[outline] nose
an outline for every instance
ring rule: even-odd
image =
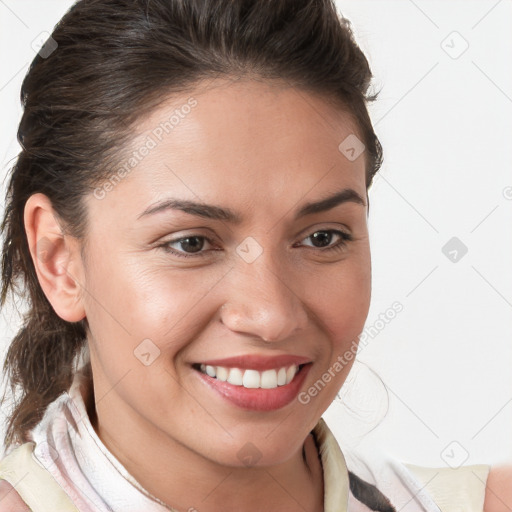
[[[267,342],[276,342],[287,339],[298,331],[305,329],[308,319],[304,304],[299,294],[299,288],[296,278],[291,279],[289,273],[284,274],[277,265],[272,265],[262,255],[254,262],[250,264],[242,262],[230,273],[229,282],[225,284],[230,293],[220,311],[222,323],[230,330],[262,339]]]

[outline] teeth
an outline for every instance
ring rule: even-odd
[[[216,378],[222,381],[227,381],[229,373],[227,368],[221,367],[216,367]]]
[[[241,386],[251,389],[260,388],[269,389],[273,389],[290,383],[298,372],[298,366],[294,365],[277,369],[266,370],[262,372],[252,369],[248,369],[244,371],[238,368],[229,368],[218,366],[213,366],[201,364],[200,371],[210,376],[237,386]]]
[[[227,382],[234,385],[241,386],[243,385],[243,375],[241,370],[237,368],[234,368],[230,369],[225,369],[229,372]]]
[[[286,368],[280,368],[277,374],[277,385],[281,386],[282,385],[286,384],[287,377],[287,373]]]
[[[246,370],[244,374],[243,379],[242,385],[247,388],[259,388],[260,386],[261,379],[260,374],[258,371],[254,370]]]
[[[261,388],[270,389],[276,388],[278,385],[278,381],[277,374],[276,370],[271,369],[273,370],[268,370],[261,373],[261,381],[260,386]]]
[[[294,377],[297,372],[297,367],[293,366],[292,366],[288,368],[286,372],[286,383],[288,384]]]

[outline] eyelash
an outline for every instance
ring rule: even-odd
[[[179,238],[174,240],[170,240],[159,246],[161,248],[165,251],[179,257],[187,258],[194,257],[204,257],[205,251],[203,251],[196,253],[184,253],[170,248],[169,245],[175,243],[183,241],[192,238],[197,238],[206,240],[209,244],[213,245],[213,241],[209,238],[205,236],[191,234],[191,235]],[[345,248],[348,242],[353,240],[352,235],[343,231],[337,230],[330,229],[326,230],[318,230],[314,232],[306,238],[310,238],[317,233],[331,233],[340,236],[340,241],[334,245],[326,248],[316,248],[321,252],[340,251]],[[315,247],[311,248],[315,249]]]

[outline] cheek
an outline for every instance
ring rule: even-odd
[[[320,281],[316,281],[315,286],[311,285],[308,300],[318,317],[323,323],[324,329],[329,333],[333,351],[344,351],[346,346],[358,337],[362,331],[369,311],[371,295],[371,269],[369,253],[365,251],[360,258],[355,258],[341,262],[333,267],[332,272],[324,272]]]
[[[145,263],[143,257],[130,258],[124,261],[111,264],[108,268],[104,265],[95,269],[88,279],[87,287],[91,290],[87,316],[93,333],[95,328],[99,338],[108,341],[109,351],[117,351],[117,359],[123,358],[128,365],[139,344],[148,339],[168,358],[180,351],[209,321],[211,313],[206,310],[208,294],[223,277],[219,272],[201,272],[197,270],[191,272],[181,269],[171,269]]]
[[[313,409],[315,418],[323,414],[334,399],[347,378],[356,358],[359,336],[363,330],[369,309],[371,292],[371,270],[369,257],[350,261],[346,260],[330,277],[318,282],[310,298],[310,304],[328,337],[317,371],[311,375],[307,388],[299,396],[299,402],[304,405]]]

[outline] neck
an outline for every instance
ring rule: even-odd
[[[265,467],[245,467],[224,466],[193,451],[178,442],[139,416],[112,392],[101,400],[97,409],[89,409],[91,423],[97,434],[108,449],[137,481],[153,496],[170,507],[180,510],[206,512],[216,512],[220,510],[227,512],[255,512],[263,510],[279,510],[283,512],[321,512],[323,508],[323,481],[322,468],[314,438],[311,434],[305,439],[304,446],[283,463]],[[116,411],[115,418],[110,411]]]

